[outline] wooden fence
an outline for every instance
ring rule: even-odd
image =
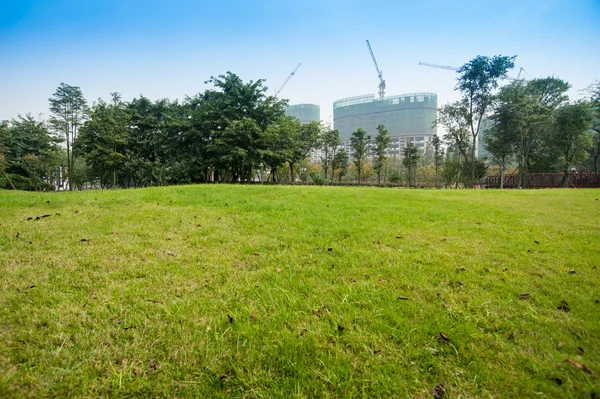
[[[560,187],[579,188],[600,188],[600,173],[585,172],[585,173],[576,172],[568,174],[565,178],[565,173],[533,173],[525,175],[523,181],[523,188],[556,188]],[[519,188],[519,174],[504,175],[504,188]],[[500,188],[500,175],[486,178],[486,186],[489,188]]]

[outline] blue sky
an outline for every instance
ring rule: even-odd
[[[278,87],[300,61],[302,66],[281,93],[280,97],[289,98],[291,103],[313,103],[321,105],[321,118],[328,121],[333,101],[345,97],[377,92],[378,79],[364,40],[369,39],[386,80],[388,95],[425,91],[437,93],[439,105],[459,98],[454,89],[456,73],[419,66],[419,61],[458,66],[478,55],[517,55],[516,67],[523,67],[528,78],[556,76],[572,83],[571,97],[577,98],[580,90],[600,78],[600,0],[496,1],[360,1],[356,0],[166,1],[61,0],[55,1],[6,0],[0,3],[0,119],[9,119],[28,112],[47,118],[48,99],[61,82],[79,86],[90,103],[99,97],[108,99],[110,92],[119,91],[127,101],[142,94],[150,98],[182,98],[206,89],[205,81],[210,77],[230,70],[246,80],[264,78],[270,88]]]

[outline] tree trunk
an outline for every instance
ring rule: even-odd
[[[472,154],[471,152],[472,171],[471,188],[475,189],[475,166],[476,162],[475,155],[475,143],[476,137],[475,135],[473,139]]]
[[[504,188],[504,165],[505,161],[503,156],[501,164],[500,179],[500,189],[503,190]]]
[[[12,190],[16,190],[16,189],[11,181],[5,171],[3,171],[3,173],[6,179],[10,185],[12,189]]]
[[[593,158],[594,160],[594,169],[595,173],[598,173],[599,169],[600,148],[600,133],[598,133],[598,138],[597,142],[596,153]]]

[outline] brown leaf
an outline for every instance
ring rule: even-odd
[[[563,361],[571,364],[583,370],[586,374],[591,375],[594,373],[588,368],[580,363],[577,362],[570,359],[566,359]]]
[[[556,308],[559,310],[561,310],[565,312],[570,312],[571,309],[566,301],[563,300],[559,306]]]
[[[439,334],[442,340],[446,341],[444,342],[449,342],[451,341],[449,337],[443,333],[441,331]]]
[[[113,231],[112,236],[118,236],[119,233],[118,232],[114,232]]]
[[[278,274],[279,272],[280,274],[281,270],[280,268],[276,268],[275,270]]]
[[[437,384],[432,391],[432,394],[435,399],[441,399],[445,397],[446,393],[446,391],[443,385],[441,384]]]
[[[530,294],[525,292],[526,293],[523,293],[519,294],[519,299],[524,300],[524,299],[528,299],[530,296]]]
[[[581,347],[577,347],[578,351],[583,354],[585,353],[583,348]]]
[[[257,318],[255,314],[250,314],[250,318],[254,320],[256,320],[256,318]]]
[[[166,254],[173,257],[176,257],[177,255],[176,253],[169,251],[167,251]]]
[[[258,252],[253,252],[253,255],[256,256],[260,256],[260,253]]]
[[[563,342],[561,341],[559,341],[557,345],[558,350],[559,349],[563,347]]]
[[[457,283],[462,286],[464,286],[464,284],[461,280],[457,280]]]

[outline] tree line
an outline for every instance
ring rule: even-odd
[[[48,122],[38,121],[29,115],[0,123],[0,176],[0,187],[16,186],[23,189],[52,189],[56,183],[56,169],[62,165],[70,189],[92,186],[100,188],[133,187],[211,182],[289,181],[312,181],[319,184],[349,181],[403,182],[410,186],[418,184],[474,186],[488,172],[491,164],[498,164],[500,173],[511,168],[519,173],[526,187],[526,173],[560,171],[568,174],[572,165],[585,164],[597,172],[599,157],[600,83],[591,86],[588,100],[570,102],[566,94],[569,84],[555,77],[500,84],[514,64],[515,57],[496,56],[491,58],[479,56],[460,68],[457,88],[463,99],[439,108],[435,124],[444,128],[445,133],[420,149],[409,142],[400,158],[385,155],[391,141],[386,126],[378,125],[375,138],[361,128],[353,133],[350,140],[352,157],[341,146],[340,132],[315,122],[304,124],[285,114],[286,101],[268,95],[264,80],[245,82],[231,72],[208,79],[212,88],[181,101],[164,99],[152,101],[142,96],[126,103],[118,93],[112,93],[108,102],[101,99],[88,106],[80,88],[62,83],[49,100],[50,116]],[[311,164],[307,158],[313,149],[321,149],[319,164]],[[491,153],[488,159],[475,156],[477,144]]]
[[[443,164],[441,173],[445,180],[472,186],[487,173],[490,165],[497,165],[503,183],[505,170],[510,169],[518,175],[520,187],[527,187],[527,174],[534,173],[563,172],[565,185],[569,173],[574,169],[585,169],[598,173],[598,161],[600,149],[600,81],[588,87],[588,98],[571,102],[566,93],[571,87],[569,83],[554,77],[535,79],[529,81],[513,79],[511,83],[499,87],[499,81],[507,78],[507,71],[514,67],[514,57],[498,56],[491,58],[479,56],[459,69],[459,77],[456,89],[462,94],[461,100],[445,105],[438,110],[437,124],[443,126],[446,132],[442,138],[446,144],[449,157]],[[485,157],[475,157],[477,145],[490,154]]]

